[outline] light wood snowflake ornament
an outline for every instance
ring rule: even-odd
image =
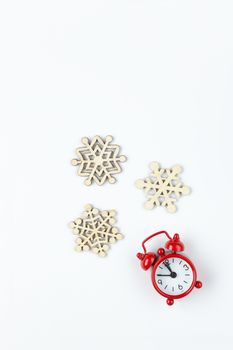
[[[92,250],[95,253],[102,257],[106,256],[108,250],[111,244],[123,238],[123,235],[119,233],[118,229],[112,225],[116,222],[115,215],[116,217],[116,210],[104,211],[100,211],[89,204],[85,206],[85,210],[82,217],[76,219],[69,224],[74,234],[77,235],[76,244],[76,252]]]
[[[114,175],[121,172],[120,162],[124,162],[127,158],[123,155],[119,155],[120,150],[119,146],[111,143],[113,139],[113,136],[108,136],[104,139],[99,136],[95,136],[91,141],[86,137],[82,138],[82,142],[84,147],[77,148],[76,153],[78,158],[71,161],[72,165],[79,166],[78,175],[87,178],[83,183],[88,186],[92,184],[93,181],[99,185],[103,185],[107,181],[112,184],[116,182]]]
[[[172,213],[176,212],[177,208],[175,203],[180,196],[189,194],[191,190],[189,187],[183,185],[180,179],[179,175],[182,171],[182,167],[180,165],[176,165],[168,169],[161,168],[158,162],[152,162],[149,166],[152,172],[148,178],[136,180],[136,185],[138,189],[144,189],[146,194],[147,200],[143,206],[147,209],[152,209],[157,206],[162,206],[166,208],[168,212]]]

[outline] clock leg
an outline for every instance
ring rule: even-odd
[[[196,281],[195,286],[197,288],[201,288],[202,286],[202,282],[200,281]]]
[[[174,303],[174,299],[172,299],[168,298],[167,301],[166,301],[169,306],[173,305]]]

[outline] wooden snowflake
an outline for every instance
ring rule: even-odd
[[[112,225],[116,222],[115,218],[116,214],[115,210],[105,211],[100,211],[89,204],[85,206],[85,210],[82,217],[78,218],[71,222],[70,226],[74,234],[77,235],[76,244],[76,252],[92,250],[95,253],[102,257],[106,255],[110,245],[123,238],[123,235],[119,233],[118,229]]]
[[[107,181],[112,184],[116,182],[114,175],[121,172],[120,162],[126,161],[126,157],[122,155],[119,155],[120,150],[119,146],[111,143],[113,139],[113,136],[108,136],[104,139],[99,136],[95,136],[91,141],[86,137],[82,138],[82,142],[84,147],[77,148],[76,153],[78,157],[77,159],[73,159],[71,163],[75,166],[79,166],[78,175],[88,178],[84,182],[87,186],[91,185],[93,181],[100,185],[104,184]]]
[[[143,206],[147,209],[151,209],[157,206],[162,206],[166,208],[170,213],[174,213],[177,209],[175,203],[181,195],[186,195],[190,193],[190,188],[186,186],[183,186],[180,180],[179,175],[182,171],[182,167],[180,165],[176,165],[171,168],[167,169],[161,168],[158,162],[152,162],[150,165],[151,173],[149,177],[144,179],[140,179],[136,181],[136,186],[140,189],[144,189],[146,194],[147,200]]]

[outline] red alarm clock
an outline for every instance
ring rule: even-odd
[[[184,251],[184,244],[180,241],[179,234],[175,233],[172,239],[166,231],[159,231],[146,238],[142,243],[144,253],[138,253],[137,256],[141,261],[141,266],[144,270],[148,270],[152,266],[151,277],[153,285],[157,292],[167,299],[167,305],[173,305],[175,299],[179,299],[185,297],[192,291],[194,287],[198,288],[202,288],[202,282],[197,280],[197,275],[195,266],[189,259],[180,253],[180,252]],[[167,251],[163,248],[159,248],[157,254],[150,252],[146,252],[145,243],[152,238],[161,234],[165,234],[169,240],[166,242],[165,247]]]

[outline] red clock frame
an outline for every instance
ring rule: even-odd
[[[196,284],[197,280],[197,274],[196,269],[194,265],[191,261],[190,259],[183,255],[174,253],[169,253],[171,254],[164,255],[159,258],[156,262],[152,268],[151,275],[152,282],[154,287],[159,294],[165,297],[169,300],[174,299],[178,299],[182,298],[186,296],[192,291]],[[174,295],[168,294],[162,291],[161,290],[158,286],[156,281],[155,274],[159,264],[163,261],[170,258],[179,258],[183,260],[189,264],[192,270],[193,276],[193,280],[191,285],[189,289],[183,293],[178,295]]]
[[[191,260],[179,253],[184,251],[184,244],[180,241],[179,234],[175,233],[173,237],[170,236],[165,230],[154,233],[145,239],[144,239],[142,243],[143,253],[137,253],[136,257],[140,260],[140,264],[143,270],[148,270],[151,266],[152,270],[151,273],[151,277],[152,283],[156,291],[162,296],[167,298],[167,305],[173,305],[175,299],[179,299],[184,297],[188,295],[194,288],[194,287],[198,288],[198,289],[202,287],[202,282],[197,279],[197,274],[196,269],[194,265]],[[193,274],[193,280],[191,285],[188,290],[178,295],[171,295],[164,292],[159,288],[156,282],[155,275],[157,268],[160,263],[169,258],[179,258],[183,260],[189,264],[192,270]],[[160,248],[157,250],[157,254],[154,252],[147,252],[145,245],[146,242],[157,236],[162,234],[166,235],[168,239],[164,247],[169,251],[167,253],[164,248]]]

